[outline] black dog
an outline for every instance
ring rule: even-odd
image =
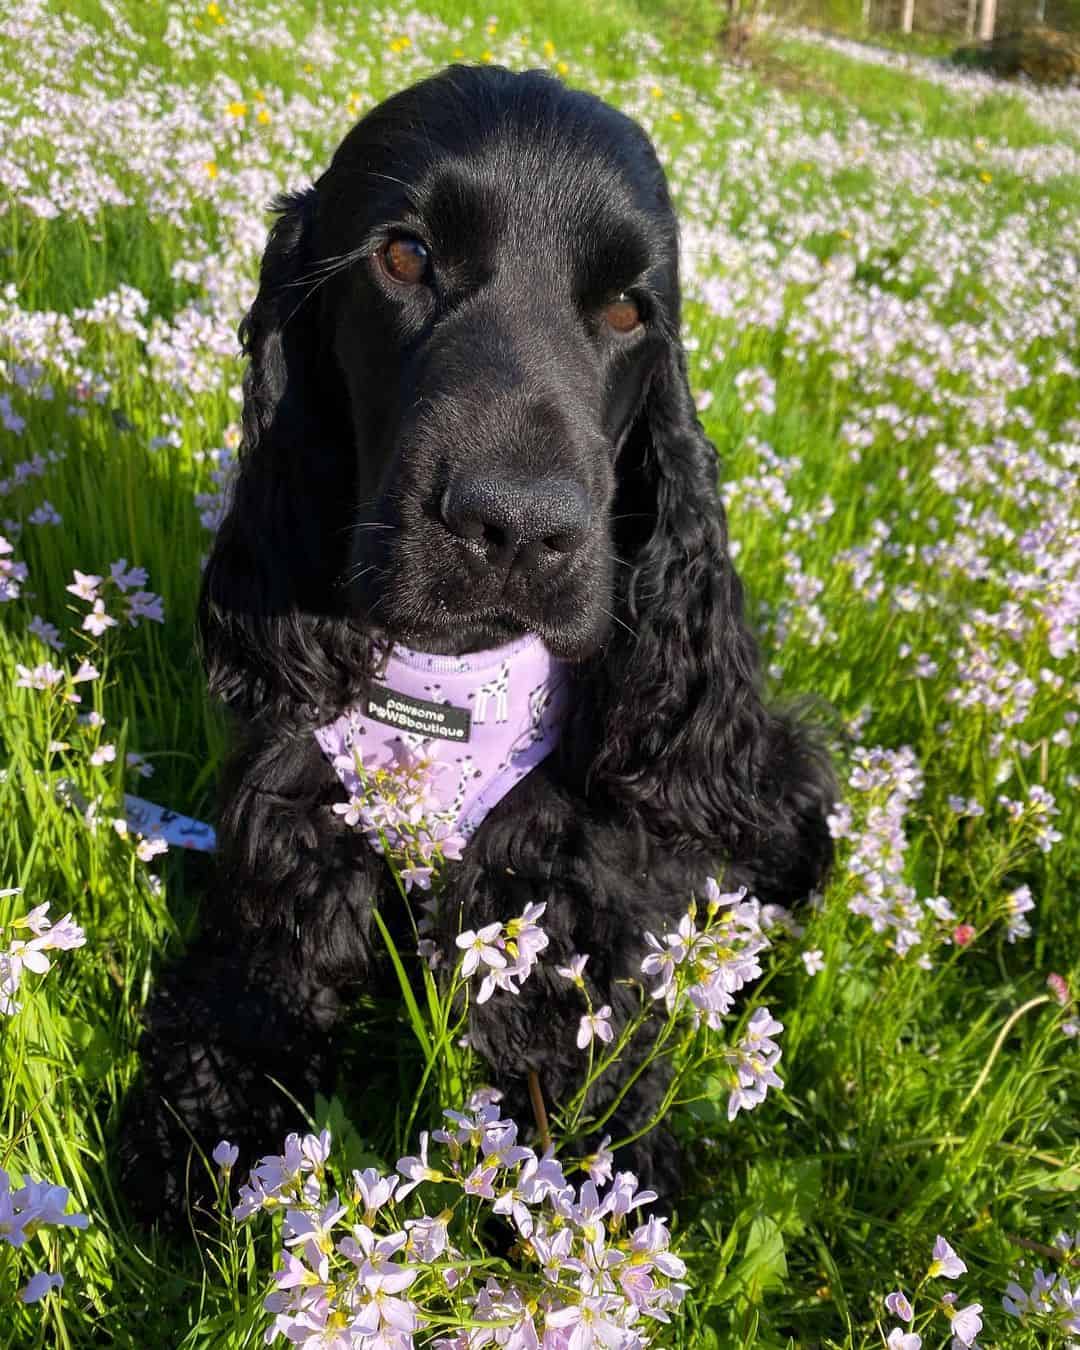
[[[717,460],[695,417],[680,338],[677,227],[661,167],[643,131],[618,111],[541,73],[455,67],[387,100],[350,131],[315,187],[282,199],[263,261],[258,295],[240,330],[247,357],[242,470],[205,574],[199,622],[211,688],[234,712],[238,740],[224,779],[218,886],[206,905],[205,937],[161,983],[147,1010],[144,1090],[131,1107],[121,1151],[136,1204],[148,1215],[179,1207],[191,1133],[207,1150],[224,1135],[245,1147],[245,1162],[276,1147],[299,1114],[271,1077],[304,1102],[333,1082],[331,1029],[381,957],[371,906],[389,917],[402,909],[384,860],[331,808],[346,795],[312,733],[358,700],[370,680],[380,641],[447,655],[500,646],[531,632],[573,673],[560,746],[494,807],[450,871],[443,940],[545,901],[550,948],[521,991],[473,1008],[469,1036],[524,1124],[526,1075],[536,1070],[548,1100],[566,1099],[580,1082],[585,1058],[575,1045],[582,998],[553,968],[585,952],[595,1003],[612,1005],[616,1025],[637,1003],[625,980],[640,975],[644,931],[673,928],[710,873],[769,902],[792,904],[819,883],[831,855],[825,819],[835,791],[828,762],[796,720],[766,709],[716,486]],[[628,1149],[625,1161],[664,1196],[677,1184],[675,1154],[654,1133]],[[658,1073],[639,1077],[608,1128],[618,1139],[647,1121],[664,1085]],[[602,1081],[597,1106],[620,1088]]]

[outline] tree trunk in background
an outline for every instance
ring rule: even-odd
[[[914,0],[903,0],[901,23],[902,32],[908,34],[912,33],[914,13]]]
[[[979,38],[984,41],[990,41],[994,34],[996,11],[996,0],[982,0],[979,28]]]
[[[977,19],[978,5],[978,0],[968,0],[965,28],[965,35],[970,42],[974,37]]]

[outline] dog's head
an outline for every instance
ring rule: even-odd
[[[398,640],[429,651],[458,651],[498,645],[525,631],[538,632],[557,655],[579,657],[596,646],[610,621],[617,461],[654,367],[677,331],[676,228],[660,168],[643,132],[615,109],[540,74],[460,68],[415,86],[378,107],[347,136],[318,187],[296,207],[311,216],[307,308],[324,355],[347,390],[349,443],[356,472],[343,580],[349,611]]]
[[[660,817],[704,820],[707,803],[733,821],[754,817],[752,763],[765,718],[755,693],[756,652],[742,621],[740,586],[728,559],[715,456],[695,418],[680,340],[676,221],[658,159],[642,129],[616,110],[541,73],[454,67],[390,98],[351,130],[315,187],[283,199],[264,257],[258,295],[240,331],[247,355],[242,463],[233,499],[207,567],[199,618],[212,688],[247,716],[309,719],[337,715],[366,675],[372,637],[439,653],[483,649],[530,631],[588,673],[593,779]]]
[[[273,475],[252,506],[245,578],[212,562],[208,600],[232,629],[285,619],[297,608],[312,616],[350,615],[369,630],[429,651],[461,651],[497,645],[525,631],[538,632],[557,655],[580,659],[604,641],[614,610],[613,570],[644,534],[618,494],[622,455],[653,378],[678,336],[677,230],[662,171],[643,131],[617,110],[542,74],[456,67],[391,97],[353,127],[315,187],[284,199],[263,262],[260,291],[241,333],[251,360],[246,386],[245,467],[234,518],[253,494],[253,477]],[[220,693],[241,694],[231,675],[252,674],[250,649],[215,672]],[[275,574],[257,585],[268,562]]]

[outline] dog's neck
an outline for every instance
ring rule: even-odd
[[[316,737],[352,799],[367,803],[357,822],[374,834],[374,824],[397,802],[395,785],[419,759],[428,761],[425,814],[467,841],[497,802],[555,748],[561,731],[567,684],[564,663],[554,658],[537,636],[528,635],[498,648],[455,656],[433,655],[395,645],[384,653],[365,696],[333,723],[316,730]]]

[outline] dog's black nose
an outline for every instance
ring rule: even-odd
[[[512,568],[549,572],[565,561],[583,542],[590,520],[589,499],[583,487],[570,479],[554,478],[528,482],[501,478],[461,477],[454,480],[443,494],[440,506],[443,521],[451,533],[472,543],[471,554],[494,570],[508,571]]]

